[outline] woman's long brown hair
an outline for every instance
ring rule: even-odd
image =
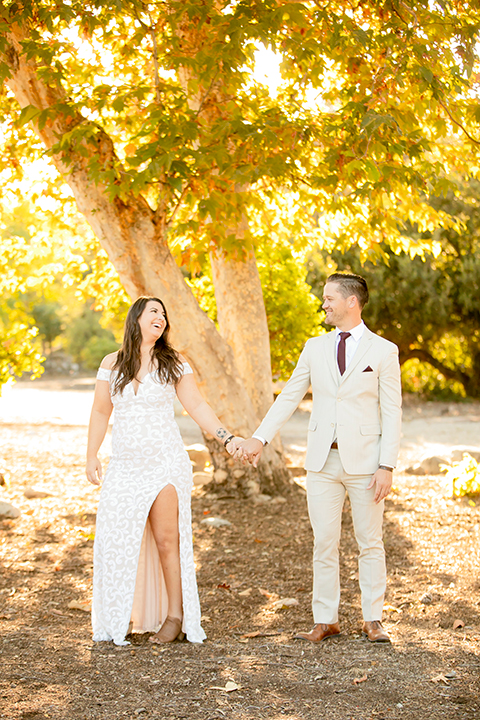
[[[165,306],[159,298],[147,296],[142,296],[137,299],[129,309],[125,323],[123,343],[118,353],[113,368],[117,373],[113,388],[113,394],[122,393],[124,388],[136,377],[141,367],[141,356],[140,351],[142,340],[142,335],[138,320],[149,301],[155,301],[161,305],[165,314],[166,325],[162,335],[157,340],[151,351],[152,364],[156,367],[155,375],[159,382],[177,384],[182,376],[182,364],[177,353],[168,340],[170,326]]]

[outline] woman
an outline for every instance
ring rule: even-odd
[[[200,610],[193,557],[190,500],[192,481],[192,467],[175,420],[173,403],[176,394],[185,409],[203,430],[213,435],[233,454],[239,440],[226,430],[199,393],[190,367],[183,357],[179,356],[168,341],[169,323],[163,301],[153,297],[139,297],[127,314],[123,344],[120,350],[105,357],[99,368],[89,429],[86,474],[91,483],[99,486],[103,471],[97,455],[106,433],[111,412],[116,408],[112,436],[112,455],[101,491],[94,549],[94,572],[92,613],[93,639],[97,641],[113,640],[116,645],[128,644],[124,637],[130,632],[158,631],[149,640],[161,643],[183,638],[185,633],[190,642],[201,642],[206,637],[200,623]]]

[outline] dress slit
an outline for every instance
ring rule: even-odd
[[[161,561],[149,517],[151,508],[163,490],[170,485],[175,491],[177,495],[177,525],[179,521],[180,507],[177,489],[173,483],[165,483],[154,498],[148,510],[138,561],[134,594],[131,617],[131,631],[137,633],[144,633],[152,630],[156,631],[160,628],[167,616],[168,608],[168,596]],[[179,545],[181,540],[179,531]]]

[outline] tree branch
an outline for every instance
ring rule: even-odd
[[[416,14],[412,8],[408,6],[401,0],[399,0],[399,4],[408,12],[414,17],[414,28],[418,26],[418,18]],[[401,17],[398,12],[396,13]],[[401,19],[405,22],[405,20]]]
[[[156,92],[156,99],[159,104],[161,99],[160,92],[160,79],[159,74],[158,53],[158,49],[155,30],[153,25],[153,21],[149,10],[148,13],[150,24],[149,31],[152,39],[153,45],[154,72],[154,77]]]
[[[433,356],[429,351],[422,348],[411,348],[405,352],[400,352],[400,361],[402,365],[408,360],[415,358],[421,361],[429,364],[441,373],[447,380],[451,380],[459,382],[466,388],[470,383],[470,377],[465,373],[460,370],[449,367]]]
[[[190,186],[187,182],[181,192],[176,205],[173,210],[169,218],[165,221],[165,226],[169,228],[174,219],[178,211],[181,206],[183,200]]]
[[[471,141],[476,145],[480,145],[480,141],[471,136],[464,126],[459,121],[455,119],[447,107],[440,99],[437,100],[440,105],[445,111],[453,123],[458,126]]]
[[[215,82],[219,74],[220,70],[218,69],[213,78],[209,86],[201,100],[198,108],[195,115],[196,119],[198,117],[208,96],[212,90]]]

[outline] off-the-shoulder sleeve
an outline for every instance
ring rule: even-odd
[[[100,367],[98,370],[96,378],[100,380],[110,381],[111,374],[111,370],[109,369]]]
[[[193,371],[189,363],[183,363],[183,375],[192,374],[193,374]]]

